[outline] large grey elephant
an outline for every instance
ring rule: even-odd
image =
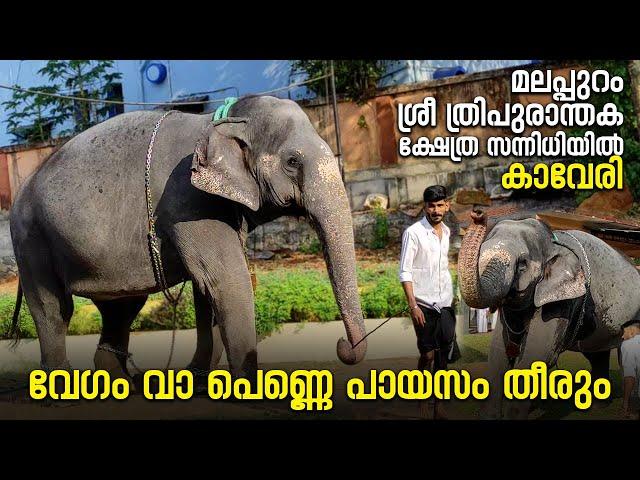
[[[209,370],[213,351],[222,351],[212,333],[212,323],[218,326],[233,376],[253,376],[257,368],[255,316],[252,287],[243,245],[247,233],[259,225],[284,215],[306,216],[314,226],[322,244],[329,275],[349,340],[339,339],[336,353],[347,365],[359,362],[366,353],[366,340],[352,348],[365,334],[356,280],[354,244],[350,208],[336,158],[296,102],[265,96],[248,96],[232,105],[227,118],[213,123],[211,116],[174,112],[163,119],[155,139],[151,164],[151,188],[163,265],[168,285],[175,285],[184,279],[192,280],[197,324],[197,347],[189,368]],[[159,291],[149,253],[147,212],[145,200],[145,160],[153,128],[164,111],[139,111],[119,115],[80,133],[59,149],[25,182],[12,207],[10,223],[21,287],[37,328],[44,369],[69,368],[64,339],[73,310],[72,294],[92,299],[102,315],[103,325],[100,344],[107,347],[96,352],[95,366],[125,374],[130,325],[151,293]]]
[[[503,373],[510,368],[529,368],[534,361],[543,361],[554,367],[560,353],[565,350],[580,351],[590,360],[593,374],[599,378],[608,377],[610,350],[620,345],[623,324],[640,317],[640,276],[632,263],[622,254],[595,236],[579,231],[552,231],[546,224],[535,219],[499,221],[488,233],[485,215],[472,213],[473,222],[464,237],[460,251],[458,269],[462,297],[469,306],[477,308],[500,308],[502,315],[493,333],[489,356],[489,376],[491,395],[485,412],[490,417],[527,418],[531,402],[513,400],[503,409]]]

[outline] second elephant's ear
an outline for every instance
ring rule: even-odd
[[[212,194],[220,196],[242,204],[254,211],[258,210],[260,203],[260,195],[258,185],[247,164],[245,152],[249,146],[247,138],[247,119],[230,117],[213,123],[207,127],[196,143],[192,164],[191,182],[195,187]]]
[[[572,251],[565,247],[559,247],[554,250],[554,254],[548,261],[545,267],[542,280],[536,286],[534,298],[534,303],[537,308],[548,303],[577,298],[586,294],[585,280],[585,275],[578,258]]]

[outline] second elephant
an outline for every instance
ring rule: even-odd
[[[473,213],[473,221],[462,242],[458,266],[461,294],[467,305],[476,308],[500,308],[501,318],[493,334],[489,355],[489,378],[492,393],[487,413],[494,419],[502,414],[503,373],[510,368],[528,369],[534,361],[543,361],[554,367],[561,352],[568,350],[581,352],[590,360],[595,377],[608,376],[610,350],[620,345],[622,328],[627,322],[640,317],[640,275],[633,264],[622,254],[597,237],[581,231],[553,231],[545,224],[535,219],[500,221],[487,233],[487,223],[484,215]],[[510,401],[505,413],[508,417],[527,418],[530,403],[523,401]]]

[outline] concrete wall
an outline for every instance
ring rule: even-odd
[[[0,282],[12,279],[16,277],[18,272],[13,250],[10,233],[9,222],[9,214],[5,211],[0,211]]]
[[[30,146],[22,146],[6,147],[0,148],[0,209],[8,210],[16,194],[23,183],[58,147],[61,142],[52,141],[46,143]]]
[[[19,188],[30,175],[44,162],[55,149],[55,146],[46,147],[12,153],[7,155],[8,170],[11,188],[11,192],[18,192]]]

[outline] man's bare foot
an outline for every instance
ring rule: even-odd
[[[432,420],[434,417],[434,410],[433,403],[428,401],[419,401],[419,418],[427,420]]]
[[[436,405],[436,417],[434,418],[441,420],[448,420],[449,418],[448,414],[447,414],[443,404],[441,402],[437,402]]]

